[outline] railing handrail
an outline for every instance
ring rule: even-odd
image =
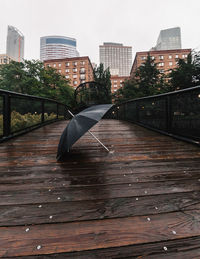
[[[178,90],[174,91],[161,94],[156,95],[148,96],[132,99],[125,101],[122,102],[120,103],[114,105],[117,106],[127,103],[135,101],[143,100],[148,99],[160,97],[162,97],[174,95],[176,94],[190,91],[200,88],[200,84],[199,86],[197,86],[189,88]]]
[[[19,93],[0,89],[0,96],[2,99],[2,109],[3,121],[0,126],[0,133],[3,132],[0,136],[0,143],[11,138],[36,128],[61,119],[66,119],[68,116],[68,112],[69,106],[55,100],[43,97]],[[12,111],[15,111],[19,113],[18,121],[16,124],[13,124],[12,123]],[[17,108],[18,103],[22,104],[25,100],[31,102],[35,105],[27,105],[27,102],[23,103],[25,104],[24,109],[20,104]],[[20,117],[26,114],[31,114],[32,116],[25,119]],[[15,125],[17,126],[14,130]],[[39,115],[39,117],[35,116]],[[11,101],[14,100],[14,102]]]
[[[41,100],[53,102],[58,104],[67,106],[67,105],[57,101],[56,100],[43,97],[31,95],[19,93],[11,91],[5,90],[0,89],[0,95],[3,94],[11,95],[14,96],[25,97],[25,98],[27,97],[33,99],[37,99],[41,101]]]

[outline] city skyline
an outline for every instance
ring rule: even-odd
[[[103,1],[99,2],[91,0],[80,1],[62,0],[55,1],[49,0],[38,1],[40,0],[17,0],[13,1],[9,0],[1,0],[0,7],[3,11],[0,18],[1,26],[0,49],[0,53],[6,53],[6,41],[7,25],[13,25],[23,32],[25,39],[25,59],[40,59],[40,37],[47,35],[61,35],[77,39],[77,48],[81,56],[89,56],[92,62],[99,63],[99,46],[106,42],[119,42],[126,46],[132,46],[133,54],[133,59],[137,51],[146,51],[155,46],[158,35],[161,30],[174,27],[180,27],[182,35],[182,48],[200,48],[200,35],[195,33],[195,28],[199,21],[198,16],[198,8],[200,4],[197,0],[191,0],[189,4],[186,0],[181,1],[175,0],[170,0],[163,4],[162,1],[154,0],[150,1],[142,0],[139,2],[132,0],[127,0],[123,2],[118,0]]]

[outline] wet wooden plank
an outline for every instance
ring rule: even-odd
[[[134,216],[152,215],[156,214],[173,212],[177,211],[198,210],[200,211],[200,200],[199,202],[200,192],[190,192],[188,193],[182,193],[161,195],[140,197],[141,198],[130,197],[100,200],[96,200],[80,202],[67,202],[34,204],[5,206],[0,206],[0,226],[6,226],[29,225],[33,224],[56,223],[79,221],[99,219],[120,218]],[[52,218],[48,217],[52,216]]]
[[[172,240],[189,237],[200,236],[200,228],[199,211],[190,211],[186,213],[179,212],[155,215],[151,215],[151,217],[142,216],[138,217],[131,217],[120,219],[111,219],[88,221],[60,224],[45,224],[37,226],[31,226],[28,232],[26,232],[27,227],[0,227],[0,241],[1,245],[0,256],[17,256],[41,254],[47,254],[59,252],[69,252],[102,248],[117,247],[138,244],[150,243],[154,242]],[[41,249],[36,248],[41,245]]]
[[[124,246],[111,248],[100,249],[85,251],[75,252],[56,254],[45,255],[29,256],[24,256],[20,258],[27,259],[36,258],[38,259],[43,258],[41,259],[53,258],[60,259],[64,258],[71,259],[91,259],[102,258],[107,259],[114,258],[119,259],[123,258],[136,259],[142,258],[143,259],[155,259],[153,258],[160,259],[164,258],[167,259],[196,259],[200,257],[200,236],[196,237],[186,238],[154,243]],[[165,246],[168,250],[163,250]]]

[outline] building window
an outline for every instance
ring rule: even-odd
[[[68,73],[69,73],[69,69],[64,70]]]
[[[69,75],[66,75],[65,78],[68,79],[69,77]]]
[[[161,54],[159,57],[160,60],[163,60],[164,58],[163,54],[162,56]]]
[[[77,75],[75,74],[74,73],[73,78],[77,78]]]
[[[81,83],[85,83],[85,80],[81,80]]]
[[[59,67],[61,67],[61,63],[59,63]]]
[[[67,68],[70,64],[68,63],[70,62],[67,62],[65,64]]]
[[[77,66],[77,62],[73,62],[73,65],[76,66]]]
[[[172,66],[173,64],[173,62],[169,62],[169,66]]]
[[[159,66],[164,66],[164,63],[162,62],[157,65]]]
[[[146,58],[146,56],[142,56],[141,59],[141,60],[145,60]]]
[[[158,71],[160,71],[160,73],[164,73],[164,70],[162,69]]]
[[[172,55],[169,55],[169,59],[172,59]]]
[[[179,58],[179,57],[178,53],[176,56],[175,54],[175,58]]]
[[[115,89],[117,86],[117,84],[114,84]]]
[[[59,73],[61,73],[61,70],[58,70]]]
[[[56,67],[56,64],[52,65],[55,67]]]
[[[187,58],[187,54],[183,54],[182,57],[183,58]]]
[[[77,81],[73,81],[73,84],[76,85],[77,85]]]
[[[80,79],[85,79],[85,75],[83,74],[81,74],[80,77]]]
[[[73,72],[77,72],[77,68],[73,68]]]
[[[85,73],[85,68],[81,68],[80,71],[80,73]]]
[[[156,58],[153,56],[151,56],[151,59],[154,60]]]
[[[81,65],[85,65],[85,61],[81,61],[81,63],[80,61]]]

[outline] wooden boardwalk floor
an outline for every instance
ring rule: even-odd
[[[183,259],[195,259],[200,258],[200,148],[148,130],[127,122],[111,120],[102,120],[91,130],[112,151],[108,154],[87,132],[73,147],[71,156],[64,162],[57,163],[55,158],[60,134],[66,126],[66,122],[60,122],[49,125],[4,143],[0,145],[0,257],[47,258],[78,258],[82,259],[107,258]]]

